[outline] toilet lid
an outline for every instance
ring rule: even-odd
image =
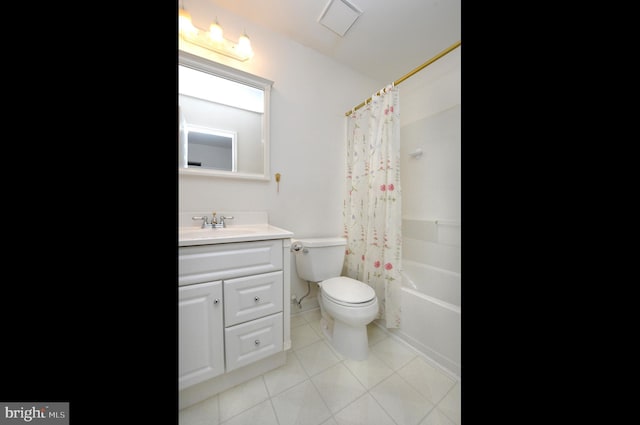
[[[335,277],[326,280],[321,283],[322,290],[328,297],[344,303],[357,304],[369,302],[376,296],[374,289],[360,281],[347,277]]]

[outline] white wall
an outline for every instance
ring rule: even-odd
[[[400,85],[402,209],[403,213],[403,257],[459,273],[461,266],[461,104],[461,47],[458,47],[407,80]],[[420,148],[424,152],[421,158],[410,158],[408,154]]]
[[[195,26],[206,29],[217,17],[228,39],[237,40],[244,30],[250,36],[255,56],[247,62],[241,62],[198,48],[189,51],[221,63],[274,81],[271,94],[270,166],[272,179],[268,182],[211,177],[179,175],[178,194],[179,212],[244,211],[267,211],[270,224],[292,231],[297,238],[339,236],[343,233],[342,210],[345,165],[345,113],[387,83],[372,80],[316,52],[233,14],[206,0],[189,0],[187,7]],[[307,291],[307,284],[293,273],[291,292],[301,297]],[[303,310],[317,306],[315,297],[310,296],[303,301]],[[282,174],[277,194],[274,173]]]

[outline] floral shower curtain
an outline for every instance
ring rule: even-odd
[[[377,318],[383,318],[388,328],[400,328],[401,262],[402,241],[401,226],[400,144],[399,92],[397,87],[389,86],[378,95],[373,95],[371,102],[347,117],[347,162],[346,189],[343,212],[344,226],[344,235],[347,239],[344,275],[365,282],[375,290],[380,306]]]

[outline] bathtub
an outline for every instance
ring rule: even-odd
[[[408,343],[439,364],[459,377],[461,372],[461,274],[412,261],[402,259],[402,265],[401,324],[400,328],[391,330],[394,334]]]

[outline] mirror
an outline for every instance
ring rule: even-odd
[[[178,78],[178,110],[180,121],[180,128],[178,142],[178,169],[180,174],[186,174],[262,180],[270,180],[269,163],[269,116],[270,90],[273,82],[183,51],[179,51]]]

